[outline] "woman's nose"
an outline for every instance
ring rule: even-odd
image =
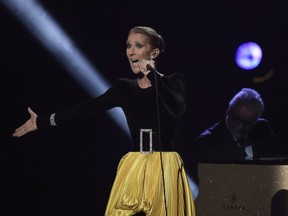
[[[129,55],[134,55],[135,54],[135,50],[134,47],[131,47],[129,50]]]

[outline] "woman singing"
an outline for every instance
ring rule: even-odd
[[[182,159],[173,149],[176,132],[176,127],[178,119],[185,111],[184,88],[184,80],[182,75],[177,73],[168,75],[160,74],[156,69],[156,60],[164,50],[165,43],[162,37],[151,27],[137,26],[130,30],[127,39],[126,54],[132,71],[135,75],[135,79],[120,78],[105,93],[97,97],[74,106],[69,107],[47,116],[38,116],[29,108],[30,118],[27,122],[15,130],[13,136],[18,137],[35,130],[75,122],[80,119],[89,118],[89,115],[116,107],[121,107],[125,114],[133,141],[133,148],[120,160],[108,203],[106,209],[105,216],[130,216],[134,215],[165,216],[195,216],[195,210],[191,190],[188,183]]]

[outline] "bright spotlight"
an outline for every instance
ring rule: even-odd
[[[257,43],[251,42],[248,42],[241,44],[238,48],[236,52],[235,59],[236,62],[239,67],[245,70],[251,70],[257,67],[260,63],[262,59],[262,51],[260,47]]]
[[[44,8],[35,0],[2,0],[1,2],[18,18],[43,45],[63,64],[74,77],[92,96],[96,96],[108,89],[109,85],[100,75],[100,74],[88,61],[81,53],[69,37],[65,33]],[[125,116],[123,112],[120,108],[115,108],[108,111],[109,113],[116,122],[129,135],[129,131]]]

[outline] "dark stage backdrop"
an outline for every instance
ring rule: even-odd
[[[167,47],[160,59],[158,70],[163,73],[182,72],[186,79],[186,90],[187,110],[179,129],[179,152],[188,157],[195,136],[223,117],[230,98],[243,87],[252,87],[260,92],[266,105],[264,116],[269,120],[276,133],[284,155],[288,152],[287,130],[288,84],[287,56],[288,41],[287,3],[283,1],[197,1],[112,1],[108,0],[66,1],[41,0],[40,2],[49,12],[93,65],[99,69],[106,80],[112,83],[119,77],[133,77],[125,55],[125,46],[128,29],[136,25],[145,25],[153,27],[166,39]],[[68,128],[55,128],[30,134],[22,138],[11,138],[13,130],[28,119],[27,109],[28,105],[39,115],[49,114],[67,106],[81,102],[91,97],[88,93],[69,73],[13,15],[1,3],[0,22],[1,31],[0,44],[0,97],[1,101],[0,142],[0,197],[0,215],[82,215],[103,215],[119,160],[130,149],[130,139],[110,118],[107,114],[102,113],[87,122],[80,122]],[[255,41],[263,47],[264,56],[261,65],[251,73],[239,70],[234,61],[234,54],[239,44],[247,41]],[[261,83],[252,82],[253,78],[265,76],[270,71],[274,72],[271,78]],[[190,164],[185,164],[188,171]]]

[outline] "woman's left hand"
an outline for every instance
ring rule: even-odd
[[[143,76],[147,76],[151,71],[147,69],[147,65],[149,65],[153,68],[155,68],[155,61],[153,60],[148,60],[144,59],[140,61],[139,60],[139,65],[140,71],[145,75]]]

